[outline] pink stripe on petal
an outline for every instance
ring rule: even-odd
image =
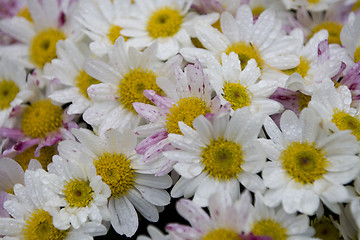
[[[153,102],[156,106],[157,106],[162,110],[166,112],[176,103],[170,99],[157,94],[152,90],[144,90],[143,95]]]
[[[198,239],[203,233],[199,230],[192,228],[193,227],[172,223],[174,224],[169,224],[164,228],[168,231],[176,233],[176,235],[181,236],[183,240],[184,239]]]
[[[26,137],[22,130],[21,129],[9,128],[1,127],[0,130],[0,137],[9,138],[14,140],[18,140],[22,139]]]
[[[331,78],[333,81],[338,81],[341,76],[343,73],[343,72],[346,68],[346,64],[343,62],[341,62],[341,65],[337,74]]]
[[[135,149],[138,154],[143,154],[152,146],[156,144],[162,140],[166,138],[167,138],[168,134],[167,130],[163,130],[163,131],[158,132],[148,137],[142,141],[137,145]]]
[[[157,122],[157,121],[161,116],[165,116],[165,113],[161,112],[159,108],[155,106],[148,104],[137,102],[133,103],[133,105],[136,112],[147,120],[151,122]]]
[[[40,156],[40,151],[42,147],[47,146],[52,146],[56,144],[57,143],[62,140],[62,136],[60,132],[53,132],[55,133],[48,134],[48,135],[45,139],[45,140],[40,142],[34,153],[35,158]]]
[[[326,38],[325,40],[321,41],[318,45],[318,56],[319,62],[323,63],[329,60],[330,58],[330,51],[328,41]]]
[[[19,153],[21,153],[31,147],[39,143],[40,139],[41,138],[32,138],[34,139],[30,139],[23,141],[21,141],[17,143],[14,145],[14,149]]]
[[[173,148],[173,146],[168,141],[164,140],[163,140],[150,147],[145,153],[143,159],[144,162],[151,162],[155,159],[157,159],[157,156],[163,152],[165,151],[172,150]]]

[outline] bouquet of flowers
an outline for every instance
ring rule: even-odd
[[[0,0],[0,238],[25,240],[52,239],[81,239],[232,240],[251,240],[360,239],[360,1],[349,0],[39,0]]]

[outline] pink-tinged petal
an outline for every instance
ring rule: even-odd
[[[63,138],[60,132],[56,132],[49,134],[44,140],[40,142],[34,153],[35,158],[40,156],[40,151],[42,147],[47,146],[52,146],[61,141]]]
[[[354,66],[350,68],[342,79],[341,82],[341,84],[346,85],[350,90],[352,94],[353,98],[353,100],[359,100],[360,98],[360,60],[359,62],[354,65]]]
[[[318,59],[320,63],[323,63],[329,60],[330,58],[330,51],[328,41],[326,38],[325,40],[321,41],[318,45]]]
[[[13,107],[10,113],[9,117],[15,117],[21,114],[27,106],[28,105],[17,105]]]
[[[165,115],[163,112],[162,113],[158,107],[148,104],[137,102],[133,103],[133,105],[136,112],[147,120],[151,122],[157,122],[162,116],[166,116]]]
[[[160,169],[161,170],[158,170],[155,174],[155,176],[163,176],[167,174],[171,171],[173,170],[173,166],[178,162],[172,161],[167,159],[167,160]]]
[[[10,128],[2,127],[0,129],[0,137],[9,138],[15,140],[19,140],[25,138],[25,135],[21,129]]]
[[[14,146],[14,149],[19,153],[21,153],[31,147],[39,143],[40,142],[40,138],[36,138],[34,139],[30,139],[16,143]]]
[[[176,238],[179,239],[199,239],[204,233],[197,229],[191,228],[193,227],[172,223],[174,224],[169,224],[164,228],[169,232],[170,232],[180,238]]]
[[[287,89],[279,87],[277,89],[269,98],[276,101],[280,103],[284,106],[285,110],[292,110],[298,117],[300,113],[301,112],[300,105],[301,95],[305,95],[299,91],[294,91]]]
[[[0,218],[8,218],[10,217],[9,213],[5,210],[3,206],[4,206],[4,202],[12,198],[11,197],[7,192],[0,192]]]
[[[195,10],[201,14],[205,14],[215,12],[219,12],[219,13],[224,11],[224,9],[220,2],[216,0],[199,0],[200,4],[201,5],[192,4],[191,8]]]
[[[190,200],[184,199],[180,199],[176,204],[176,209],[179,214],[184,218],[194,227],[205,232],[210,227],[211,223],[211,221],[209,215],[199,206]]]
[[[271,237],[263,236],[255,236],[251,233],[249,234],[241,234],[239,235],[240,239],[245,240],[272,240],[272,238]]]
[[[167,138],[168,134],[167,130],[162,130],[164,131],[157,132],[150,136],[145,139],[138,144],[135,149],[138,154],[144,154],[149,148],[150,147],[156,144],[162,140],[166,138]]]
[[[162,110],[166,112],[176,103],[171,100],[171,99],[164,97],[155,93],[155,91],[151,90],[144,90],[143,95],[153,102],[156,106],[157,106]]]
[[[343,72],[346,68],[346,63],[342,62],[341,61],[341,65],[339,69],[338,73],[331,78],[333,81],[338,81],[343,73]]]
[[[188,80],[188,87],[191,94],[202,98],[204,96],[206,100],[210,100],[211,98],[211,89],[209,79],[205,76],[202,65],[198,59],[195,59],[195,63],[187,65],[184,70]]]
[[[146,162],[152,162],[156,159],[158,159],[158,155],[165,151],[174,150],[174,148],[169,141],[163,140],[165,141],[161,141],[154,145],[149,148],[145,153],[143,157],[143,161]]]

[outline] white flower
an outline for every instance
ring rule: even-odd
[[[329,134],[329,131],[321,128],[320,123],[320,118],[312,108],[305,108],[300,114],[299,119],[294,112],[288,110],[283,113],[280,120],[280,130],[270,118],[267,118],[264,123],[265,130],[270,139],[261,139],[262,146],[267,153],[268,157],[271,161],[266,163],[265,167],[262,173],[265,186],[269,188],[264,195],[264,201],[267,206],[274,207],[282,204],[285,212],[290,213],[299,212],[311,215],[318,209],[321,200],[326,206],[336,213],[340,212],[337,203],[349,201],[350,197],[350,193],[343,185],[352,181],[359,172],[360,160],[358,156],[358,144],[355,137],[351,135],[348,131],[336,132]]]
[[[199,15],[193,12],[188,12],[193,1],[185,0],[135,0],[134,12],[133,17],[123,22],[123,26],[122,35],[129,36],[128,43],[130,46],[134,46],[138,48],[142,48],[150,45],[152,42],[157,41],[159,46],[156,56],[162,60],[166,60],[177,54],[182,47],[187,47],[192,45],[190,37],[194,37],[194,32],[193,28],[196,23],[200,21],[204,21],[210,24],[214,23],[218,18],[218,13],[214,13],[209,15]]]
[[[348,21],[343,27],[340,34],[341,42],[342,44],[345,48],[350,57],[353,59],[354,63],[356,63],[360,61],[360,14],[355,15],[351,14]]]
[[[251,114],[248,108],[242,108],[236,110],[229,121],[229,114],[216,115],[211,122],[202,115],[195,119],[193,123],[195,130],[182,122],[178,122],[182,135],[176,134],[169,134],[168,138],[171,144],[177,149],[163,152],[166,157],[176,162],[174,169],[181,177],[172,189],[171,193],[172,197],[177,197],[184,196],[187,198],[194,195],[193,202],[201,206],[207,206],[209,197],[216,192],[228,192],[234,199],[240,194],[240,183],[252,192],[265,190],[262,179],[256,174],[262,170],[266,159],[257,140],[263,121],[263,115],[259,113],[255,114]]]
[[[48,166],[49,172],[41,171],[41,179],[48,189],[54,195],[48,203],[49,207],[53,208],[53,223],[56,228],[64,230],[69,229],[70,223],[73,228],[78,229],[86,223],[90,221],[99,223],[103,220],[110,221],[110,213],[107,207],[108,199],[111,193],[110,189],[101,179],[101,178],[92,167],[92,163],[79,159],[74,160],[72,159],[65,159],[58,155],[54,155],[52,162]],[[59,153],[63,152],[62,148],[63,144],[59,144]]]
[[[73,132],[81,144],[74,142],[64,142],[63,146],[67,156],[66,158],[80,158],[91,163],[93,170],[88,171],[95,171],[109,187],[111,191],[111,196],[107,206],[111,216],[110,222],[117,233],[124,234],[129,237],[135,233],[138,227],[138,216],[136,210],[145,218],[152,222],[158,221],[159,215],[157,206],[164,206],[170,203],[170,196],[165,189],[171,186],[172,180],[168,175],[157,177],[151,174],[144,174],[145,170],[138,171],[137,164],[143,164],[141,160],[136,154],[134,149],[137,141],[135,134],[129,130],[120,133],[112,129],[105,132],[103,137],[98,137],[88,130],[84,129],[74,129]],[[74,150],[76,154],[73,154]]]

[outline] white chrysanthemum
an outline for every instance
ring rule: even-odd
[[[269,97],[277,88],[277,82],[270,80],[259,80],[261,72],[254,59],[250,60],[244,69],[241,69],[241,65],[237,55],[233,51],[228,55],[222,52],[221,59],[221,65],[215,58],[210,59],[208,68],[203,71],[208,75],[210,83],[221,100],[221,104],[223,105],[228,102],[231,104],[232,111],[249,105],[250,112],[259,112],[270,115],[273,114],[278,113],[282,108],[281,104],[273,100],[269,99]]]
[[[77,19],[84,28],[84,32],[92,41],[89,46],[93,53],[99,56],[103,56],[107,54],[110,46],[114,44],[117,38],[121,36],[122,24],[122,19],[129,16],[131,14],[135,13],[131,0],[96,0],[92,1],[84,0],[80,2],[79,7],[78,6],[79,11]]]
[[[77,230],[88,221],[101,223],[103,220],[110,221],[110,213],[107,207],[108,199],[111,193],[109,187],[102,181],[100,176],[95,174],[96,172],[91,163],[80,159],[76,159],[76,163],[73,159],[65,159],[58,155],[54,155],[52,162],[48,166],[48,172],[42,171],[41,178],[42,182],[47,186],[49,192],[55,193],[47,205],[53,208],[52,213],[54,226],[59,229],[64,230],[68,229],[70,225]],[[62,143],[59,146],[59,152],[63,152],[62,147]]]
[[[121,133],[112,129],[105,132],[103,137],[99,137],[95,135],[90,131],[85,129],[74,129],[73,132],[81,144],[74,142],[64,142],[63,149],[66,158],[79,158],[92,163],[92,167],[96,174],[101,176],[103,182],[107,184],[111,191],[111,196],[108,205],[108,210],[110,211],[112,227],[120,234],[124,234],[129,237],[135,233],[138,227],[138,211],[143,217],[152,222],[158,221],[159,217],[158,206],[164,206],[170,203],[170,196],[165,189],[171,186],[172,180],[168,175],[157,177],[151,174],[146,174],[146,169],[138,170],[137,165],[143,165],[142,161],[135,151],[135,147],[137,140],[135,134],[128,130]],[[73,154],[74,150],[77,154]]]
[[[210,24],[214,23],[218,18],[218,13],[213,13],[209,15],[199,15],[194,12],[189,12],[189,10],[193,1],[183,0],[136,0],[134,7],[135,12],[132,17],[123,22],[123,27],[122,34],[131,38],[127,41],[130,46],[134,46],[138,48],[142,48],[150,45],[152,42],[157,41],[159,46],[156,56],[162,60],[166,60],[177,54],[182,47],[187,47],[192,45],[190,37],[194,37],[194,32],[193,27],[200,21],[204,21]]]
[[[304,7],[309,11],[318,12],[322,11],[327,10],[330,6],[339,1],[340,0],[282,0],[287,9],[297,9],[300,7]]]
[[[82,114],[86,109],[92,105],[86,89],[91,85],[99,83],[101,82],[89,76],[85,71],[84,68],[85,61],[91,54],[85,42],[76,43],[69,39],[65,40],[60,40],[57,44],[57,59],[53,59],[50,64],[47,64],[44,68],[44,77],[50,80],[58,81],[64,85],[64,89],[58,89],[51,93],[50,98],[55,101],[62,104],[71,103],[67,110],[68,114]]]
[[[24,177],[24,181],[25,185],[17,184],[14,187],[14,191],[15,197],[5,202],[4,207],[10,214],[12,218],[0,218],[0,235],[5,236],[5,239],[21,240],[22,239],[30,240],[61,239],[67,240],[84,239],[89,240],[93,239],[93,236],[104,235],[107,231],[106,227],[99,223],[88,223],[78,229],[71,228],[67,230],[60,230],[54,227],[51,212],[46,206],[46,202],[51,201],[52,195],[41,181],[40,177],[41,175],[39,171],[26,170]]]
[[[300,46],[300,42],[292,36],[285,35],[281,29],[282,23],[273,10],[268,9],[261,13],[258,19],[254,22],[253,16],[251,10],[248,5],[243,5],[237,11],[235,19],[231,14],[227,12],[222,13],[220,20],[222,32],[209,25],[202,22],[195,25],[196,36],[200,41],[205,49],[197,48],[183,48],[180,52],[187,61],[193,62],[197,57],[203,65],[207,66],[211,64],[206,60],[213,56],[220,61],[221,53],[227,53],[234,52],[238,55],[241,62],[241,69],[244,69],[249,60],[254,58],[263,74],[271,70],[273,77],[270,79],[277,80],[277,72],[272,69],[283,70],[293,68],[299,64],[299,57],[294,54]]]
[[[269,188],[264,195],[264,201],[267,206],[274,207],[282,204],[285,212],[290,213],[299,212],[311,215],[318,209],[321,200],[326,206],[336,213],[340,213],[337,203],[349,201],[350,195],[349,190],[343,186],[352,181],[359,172],[360,168],[360,160],[357,154],[359,153],[358,144],[355,137],[348,131],[330,133],[322,128],[320,124],[320,118],[312,108],[305,108],[300,114],[299,119],[294,112],[288,110],[283,113],[280,120],[280,130],[270,118],[267,118],[264,123],[265,130],[270,139],[261,139],[262,146],[271,161],[266,163],[265,167],[262,173],[265,186]]]
[[[255,195],[255,207],[251,217],[248,223],[250,230],[255,236],[259,236],[270,237],[274,239],[308,240],[313,239],[312,237],[315,232],[313,228],[309,226],[309,217],[303,214],[299,215],[295,214],[296,213],[290,214],[286,213],[282,208],[271,208],[267,207],[264,203],[263,196],[257,192]]]
[[[257,140],[263,121],[263,115],[259,113],[251,114],[248,108],[242,108],[236,110],[230,119],[229,114],[223,114],[214,118],[212,122],[202,116],[197,117],[193,123],[194,129],[181,122],[178,124],[183,135],[175,134],[169,134],[168,139],[177,150],[165,151],[164,154],[167,158],[175,162],[174,169],[181,177],[172,189],[171,193],[172,197],[177,197],[184,196],[187,198],[194,195],[193,201],[201,206],[207,206],[209,197],[216,192],[226,191],[233,197],[237,197],[240,192],[240,183],[252,192],[265,190],[262,179],[256,174],[262,170],[266,159]]]
[[[157,45],[153,44],[142,52],[140,52],[132,47],[127,48],[123,37],[119,37],[108,54],[109,61],[105,61],[100,59],[89,59],[85,64],[85,70],[88,74],[102,83],[93,85],[88,88],[88,95],[95,103],[85,111],[83,117],[86,122],[98,129],[100,135],[110,128],[117,129],[131,128],[138,125],[141,118],[134,109],[132,103],[137,102],[152,103],[143,94],[144,89],[153,90],[159,93],[163,92],[156,82],[156,78],[162,76],[172,79],[172,64],[175,64],[177,58],[166,63],[160,62],[156,57]]]
[[[356,63],[360,61],[360,14],[357,14],[355,17],[354,14],[351,14],[348,21],[343,27],[340,34],[341,42],[344,47],[349,55],[354,61]]]

